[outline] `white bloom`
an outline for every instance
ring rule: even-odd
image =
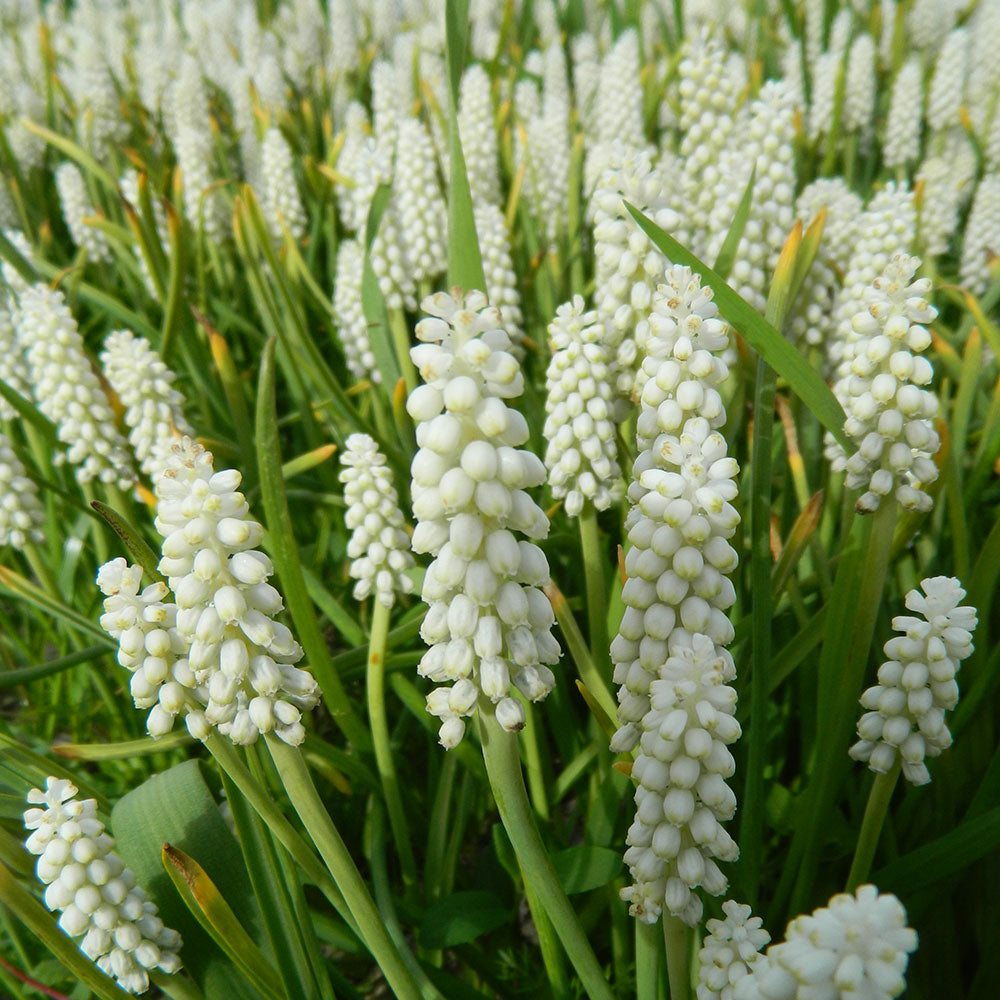
[[[396,592],[406,594],[412,591],[412,581],[406,572],[413,564],[397,493],[384,457],[371,436],[356,433],[347,438],[339,480],[345,485],[344,494],[347,507],[345,522],[352,534],[347,548],[347,556],[353,560],[350,567],[351,576],[358,581],[353,592],[355,599],[361,601],[374,592],[379,602],[388,608],[394,604]]]
[[[435,153],[431,138],[421,121],[413,117],[405,117],[399,122],[393,194],[398,215],[400,231],[412,272],[412,279],[418,283],[438,278],[447,268],[447,209],[437,176]]]
[[[97,478],[106,483],[116,482],[121,488],[128,488],[134,481],[132,462],[126,442],[116,429],[111,408],[85,352],[82,338],[61,292],[37,283],[21,292],[15,322],[17,340],[25,351],[35,399],[42,413],[55,423],[60,441],[69,446],[64,458],[76,466],[77,481],[85,483]]]
[[[605,343],[606,337],[594,311],[584,311],[583,297],[577,296],[572,302],[561,305],[549,327],[550,346],[553,351],[546,376],[546,415],[543,437],[548,443],[545,461],[554,498],[565,498],[566,511],[571,517],[579,514],[586,500],[590,500],[597,510],[604,510],[621,498],[623,490],[618,462],[613,413],[612,356]]]
[[[959,110],[962,103],[968,63],[969,38],[967,28],[955,28],[946,36],[937,59],[928,92],[927,107],[927,122],[931,130],[936,132],[956,126],[959,122]]]
[[[182,413],[183,395],[172,387],[176,377],[145,338],[139,337],[126,330],[112,332],[107,336],[101,358],[105,375],[125,408],[125,422],[131,429],[129,438],[141,468],[149,476],[155,478],[164,465],[167,455],[178,436],[194,434]]]
[[[752,916],[751,906],[738,904],[735,900],[727,900],[721,905],[726,918],[708,920],[706,924],[707,933],[699,953],[697,1000],[733,1000],[737,983],[749,974],[760,957],[760,951],[770,942],[770,934],[763,928],[761,918]]]
[[[515,348],[520,349],[524,337],[520,290],[518,286],[518,277],[513,265],[510,247],[510,239],[504,214],[494,203],[481,202],[474,205],[474,218],[481,254],[489,301],[501,310],[504,326]]]
[[[30,542],[40,542],[44,539],[45,513],[39,500],[37,484],[27,476],[24,466],[15,453],[7,436],[0,432],[0,545],[9,545],[16,549],[22,549]]]
[[[63,162],[55,171],[55,181],[61,204],[64,219],[73,241],[87,252],[88,257],[95,262],[110,262],[112,258],[106,235],[101,230],[91,225],[84,220],[97,214],[89,199],[83,178],[75,163]]]
[[[643,98],[640,76],[639,38],[635,29],[629,28],[621,33],[601,63],[599,84],[594,98],[597,140],[601,142],[618,141],[633,149],[638,149],[646,144],[643,123]]]
[[[97,803],[95,799],[77,800],[78,789],[68,780],[48,776],[45,790],[34,788],[27,793],[27,802],[34,807],[24,812],[24,826],[31,832],[24,844],[29,852],[39,857],[35,872],[46,888],[43,899],[48,910],[60,913],[59,926],[69,937],[80,938],[80,950],[126,991],[140,994],[149,988],[149,970],[156,969],[168,974],[180,971],[181,963],[177,953],[183,943],[178,932],[164,925],[156,908],[114,849],[114,841],[97,815]]]
[[[417,324],[416,335],[421,342],[410,353],[424,383],[409,396],[406,407],[417,425],[418,452],[412,463],[412,507],[418,522],[412,541],[413,550],[436,556],[425,574],[422,597],[430,605],[420,632],[429,647],[417,671],[439,685],[428,697],[428,711],[441,719],[440,741],[447,749],[457,745],[481,694],[493,703],[499,724],[512,732],[524,727],[524,710],[510,692],[511,681],[530,701],[542,700],[554,686],[554,676],[548,666],[557,662],[561,651],[550,630],[555,618],[542,588],[549,582],[547,559],[537,545],[517,538],[516,532],[538,540],[548,535],[548,520],[526,491],[545,482],[545,468],[537,457],[520,447],[529,437],[525,418],[505,403],[523,392],[523,378],[498,312],[479,291],[456,298],[442,292],[424,299],[422,309],[430,315]]]
[[[876,93],[875,62],[875,45],[871,35],[862,32],[854,41],[850,47],[846,72],[843,111],[843,126],[845,130],[859,133],[865,138],[871,129]]]
[[[893,493],[904,509],[929,510],[933,502],[922,487],[936,479],[938,472],[932,458],[941,444],[932,422],[939,406],[934,392],[920,387],[930,384],[934,371],[929,361],[921,355],[932,342],[925,324],[936,318],[937,311],[925,300],[931,286],[930,279],[913,279],[920,259],[897,253],[865,294],[865,308],[854,315],[853,327],[858,339],[852,345],[848,372],[833,388],[847,415],[844,430],[859,449],[847,459],[841,452],[833,460],[834,470],[846,470],[849,489],[867,489],[858,502],[858,509],[867,513],[878,508],[883,497]]]
[[[371,68],[370,77],[372,97],[373,125],[373,134],[380,150],[391,158],[396,151],[401,111],[409,107],[412,102],[412,86],[400,86],[401,75],[397,75],[392,63],[383,59],[377,59]],[[413,67],[411,58],[407,68]],[[400,65],[407,66],[405,58]]]
[[[873,771],[886,774],[899,760],[905,778],[917,785],[931,781],[924,761],[926,756],[937,756],[953,742],[944,717],[957,704],[959,691],[955,678],[962,660],[973,653],[972,634],[978,622],[975,607],[958,605],[966,593],[954,577],[934,577],[921,581],[921,590],[912,590],[905,595],[905,607],[923,617],[897,616],[892,621],[893,630],[903,633],[888,640],[883,647],[887,660],[878,670],[878,683],[866,690],[859,701],[868,711],[858,722],[859,741],[849,751],[853,759],[866,762]]]
[[[128,121],[123,116],[106,54],[95,38],[89,44],[74,45],[70,81],[71,89],[78,109],[77,132],[86,148],[90,150],[99,163],[104,164],[112,147],[126,139],[129,130]]]
[[[238,489],[242,476],[235,469],[215,473],[211,454],[187,438],[175,445],[155,486],[158,501],[155,525],[163,540],[159,571],[166,576],[177,603],[177,632],[191,644],[186,657],[195,683],[208,691],[205,713],[190,711],[186,720],[191,734],[200,739],[212,725],[238,745],[254,743],[260,732],[274,731],[284,742],[297,746],[305,737],[300,711],[314,707],[319,697],[318,686],[309,671],[295,667],[303,652],[287,627],[273,618],[284,607],[280,593],[266,581],[274,573],[270,559],[256,548],[264,535],[261,525],[250,518],[248,503]]]
[[[283,231],[285,227],[294,241],[300,242],[306,233],[307,219],[296,183],[291,149],[281,132],[275,125],[267,130],[262,143],[261,156],[261,171],[263,187],[262,209],[273,239],[280,242],[283,238]]]
[[[880,894],[874,885],[861,885],[854,894],[841,893],[834,896],[826,906],[792,920],[786,930],[786,940],[769,948],[764,956],[755,963],[750,974],[736,983],[735,1000],[810,1000],[848,998],[871,1000],[889,1000],[900,995],[906,987],[904,975],[910,955],[917,947],[917,935],[906,923],[906,912],[898,898],[888,893]]]
[[[919,219],[919,241],[926,256],[935,257],[946,252],[952,236],[958,227],[959,211],[975,178],[976,168],[975,157],[964,137],[956,136],[955,142],[951,143],[947,155],[931,155],[923,161],[916,175],[916,181],[924,184]]]
[[[362,290],[364,258],[361,245],[355,238],[341,240],[338,246],[336,276],[332,303],[337,335],[352,376],[358,380],[369,379],[375,384],[380,384],[381,378],[371,346],[362,301]]]
[[[21,347],[17,342],[14,323],[14,315],[16,311],[16,299],[12,296],[7,296],[0,288],[0,380],[26,400],[30,400],[32,396],[27,365]],[[0,420],[13,420],[18,414],[5,398],[0,398]]]
[[[963,285],[974,294],[981,295],[986,291],[991,282],[988,258],[990,254],[1000,256],[1000,174],[992,173],[984,177],[979,183],[965,230],[961,259],[961,277]]]
[[[918,57],[912,55],[900,69],[892,85],[888,117],[885,130],[883,157],[886,166],[890,168],[905,167],[917,159],[919,152],[922,112],[922,74]]]
[[[600,83],[600,60],[596,40],[592,34],[584,33],[575,36],[571,41],[572,67],[572,78],[576,108],[580,118],[581,127],[589,143],[598,140],[597,127],[596,106]]]
[[[913,46],[919,49],[936,49],[953,26],[959,9],[954,0],[915,0],[907,14],[907,26]]]
[[[458,115],[458,124],[473,204],[477,207],[485,203],[495,205],[500,203],[500,189],[498,175],[498,146],[491,92],[490,77],[482,66],[474,63],[465,70],[461,82]]]

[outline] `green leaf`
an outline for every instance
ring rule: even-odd
[[[202,984],[212,964],[222,963],[234,974],[233,968],[190,914],[161,864],[162,845],[168,842],[197,858],[199,863],[240,917],[255,940],[261,940],[260,916],[238,845],[226,825],[216,803],[201,774],[198,760],[189,760],[151,778],[120,799],[111,812],[111,827],[116,839],[116,850],[158,907],[164,923],[179,930],[185,940],[181,952],[185,967]]]
[[[0,689],[26,683],[52,675],[109,654],[109,649],[106,644],[90,646],[66,656],[33,665],[0,672]]]
[[[552,857],[552,863],[557,875],[567,895],[589,891],[607,885],[621,874],[623,867],[622,852],[608,848],[590,845],[579,845],[554,853]]]
[[[820,422],[850,454],[855,449],[844,431],[845,414],[840,404],[821,377],[783,336],[741,297],[729,287],[721,277],[630,204],[626,203],[626,207],[639,226],[669,260],[690,267],[701,275],[703,283],[712,289],[721,314],[744,338],[751,347],[780,375]]]
[[[391,392],[401,376],[400,362],[392,348],[389,320],[384,299],[372,264],[371,253],[380,224],[391,194],[391,187],[385,183],[377,188],[372,200],[366,222],[362,287],[362,305],[368,329],[369,342],[386,391]]]
[[[442,949],[469,942],[505,924],[510,918],[510,910],[495,894],[487,891],[466,891],[452,894],[429,908],[420,924],[419,935],[421,946],[431,949]]]
[[[752,199],[756,176],[756,163],[755,163],[740,203],[715,262],[714,271],[724,280],[728,280],[746,224],[752,204]]]
[[[90,505],[108,524],[121,539],[131,554],[149,577],[155,582],[166,582],[165,578],[157,569],[158,557],[151,547],[141,535],[136,527],[123,515],[108,505],[98,500],[93,500]]]
[[[213,882],[197,862],[182,850],[164,842],[161,851],[163,866],[184,902],[218,946],[266,997],[276,1000],[282,1000],[286,995],[278,975],[246,932]]]
[[[52,745],[52,752],[66,759],[88,760],[86,761],[131,759],[135,757],[161,753],[187,745],[192,739],[187,730],[183,728],[156,738],[148,736],[137,739],[117,742],[81,743],[74,744],[70,743],[56,744]],[[100,653],[108,653],[102,648]]]
[[[59,442],[57,428],[36,406],[18,393],[4,381],[0,380],[0,396],[15,409],[20,417],[30,423],[40,431],[47,444],[60,449],[63,445]]]

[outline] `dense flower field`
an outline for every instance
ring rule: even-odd
[[[1000,975],[1000,610],[1000,0],[52,0],[0,0],[0,993],[4,998],[226,1000],[569,998],[668,1000],[860,1000],[995,997]]]

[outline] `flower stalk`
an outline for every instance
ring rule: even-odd
[[[889,772],[875,775],[868,799],[846,886],[847,892],[852,892],[861,884],[867,880],[891,799],[901,771],[901,761],[899,759]]]

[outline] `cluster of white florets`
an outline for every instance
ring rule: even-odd
[[[906,925],[906,912],[898,898],[889,893],[880,894],[874,885],[861,885],[854,894],[842,893],[834,896],[826,906],[792,920],[786,930],[785,941],[771,946],[754,964],[751,972],[735,985],[734,1000],[835,1000],[849,997],[870,1000],[890,1000],[903,992],[909,956],[917,947],[917,933]]]
[[[501,310],[504,326],[515,348],[520,350],[524,336],[520,289],[511,254],[510,238],[504,214],[497,205],[486,201],[474,204],[474,219],[482,260],[487,292],[490,302]]]
[[[969,34],[967,28],[955,28],[946,36],[936,61],[928,91],[926,116],[928,125],[934,133],[959,127],[959,112],[963,99],[968,63]]]
[[[485,69],[480,64],[473,64],[466,69],[461,80],[458,114],[458,124],[473,205],[485,203],[495,205],[500,203],[500,189],[498,173],[498,145],[491,92],[491,80]]]
[[[375,384],[380,384],[381,378],[368,335],[368,326],[363,307],[362,294],[364,259],[361,244],[355,238],[347,238],[338,243],[337,266],[332,304],[337,336],[344,353],[348,368],[354,378],[358,380],[369,379]]]
[[[916,161],[919,154],[922,116],[922,100],[923,94],[920,63],[918,57],[912,56],[899,70],[892,87],[883,150],[883,160],[888,168],[902,168]]]
[[[842,119],[845,130],[859,135],[862,139],[866,139],[870,131],[874,111],[876,91],[875,56],[875,44],[870,34],[862,33],[856,37],[849,50],[845,79]]]
[[[952,743],[944,715],[957,705],[959,690],[955,678],[962,660],[973,653],[972,636],[978,621],[975,607],[958,605],[966,593],[956,578],[938,577],[922,580],[920,590],[912,590],[905,595],[905,607],[921,616],[896,616],[892,622],[893,629],[902,634],[885,642],[884,651],[888,659],[878,670],[878,683],[864,691],[860,705],[869,710],[858,722],[859,741],[849,750],[853,759],[866,762],[874,772],[887,773],[900,761],[904,778],[918,785],[931,781],[924,757],[938,755]]]
[[[352,559],[350,574],[357,582],[352,593],[359,602],[374,592],[378,601],[388,608],[394,604],[396,593],[406,594],[412,592],[413,582],[406,572],[413,564],[398,498],[389,468],[375,441],[369,435],[357,433],[347,438],[340,475],[347,507],[344,523],[352,533],[347,548],[347,556]]]
[[[41,541],[44,537],[45,513],[39,500],[37,484],[28,477],[24,466],[14,451],[7,436],[0,432],[0,545],[9,545],[16,549],[22,549],[29,543]]]
[[[709,919],[706,923],[706,933],[699,954],[698,983],[696,989],[697,1000],[734,1000],[736,984],[750,973],[760,956],[760,951],[770,942],[770,935],[763,927],[762,918],[752,915],[751,907],[728,899],[722,905],[725,919]]]
[[[979,183],[967,223],[962,250],[960,272],[963,285],[975,295],[982,295],[990,286],[992,279],[990,268],[990,256],[1000,257],[1000,174],[993,173],[984,177]]]
[[[933,155],[925,158],[916,174],[916,182],[923,185],[919,218],[919,241],[924,257],[935,257],[945,253],[958,226],[960,208],[966,201],[975,178],[976,164],[971,146],[963,139],[957,139],[946,155]]]
[[[127,442],[116,429],[111,407],[85,353],[82,338],[61,292],[37,283],[21,291],[15,321],[16,336],[26,355],[34,396],[42,413],[56,424],[59,440],[69,446],[64,458],[76,466],[77,480],[84,484],[96,478],[127,489],[135,479]]]
[[[293,164],[292,152],[280,129],[273,125],[265,134],[261,148],[262,208],[273,239],[281,242],[285,228],[294,241],[300,241],[306,233],[307,220],[297,186]]]
[[[68,936],[81,939],[79,949],[128,992],[141,993],[149,988],[149,970],[158,969],[167,974],[179,971],[182,965],[177,953],[183,943],[177,931],[165,927],[154,904],[135,882],[135,877],[114,850],[114,841],[98,817],[96,799],[76,800],[78,789],[67,779],[48,777],[45,790],[34,788],[27,793],[27,801],[31,807],[24,814],[24,825],[31,832],[24,845],[31,854],[38,856],[36,875],[45,886],[44,901],[47,909],[60,912],[59,925]]]
[[[564,499],[567,514],[577,516],[587,500],[598,510],[604,510],[621,498],[623,487],[617,458],[616,427],[613,416],[612,358],[605,342],[605,332],[594,311],[585,311],[583,298],[577,295],[572,302],[561,305],[548,329],[552,355],[546,375],[546,415],[543,437],[548,442],[545,461],[553,496]]]
[[[125,408],[124,420],[130,429],[129,440],[143,472],[154,478],[162,468],[172,445],[179,436],[194,434],[183,415],[183,395],[172,386],[176,378],[147,340],[126,330],[111,332],[106,339],[101,360],[106,377]]]
[[[545,467],[532,452],[520,449],[530,435],[524,417],[505,403],[523,392],[523,378],[498,312],[480,292],[437,294],[424,299],[422,307],[429,316],[416,325],[416,337],[422,342],[410,352],[424,383],[410,395],[406,408],[417,424],[418,452],[413,463],[412,507],[418,522],[412,541],[413,550],[435,556],[425,575],[422,595],[429,608],[420,632],[429,647],[417,671],[439,685],[428,697],[428,711],[441,719],[440,741],[447,749],[456,746],[464,734],[466,718],[474,714],[480,695],[492,702],[498,723],[509,732],[524,728],[524,707],[510,692],[511,681],[530,701],[543,699],[555,683],[549,665],[556,663],[561,651],[550,630],[555,617],[542,589],[548,582],[548,564],[542,551],[529,541],[518,541],[515,531],[535,540],[546,537],[549,520],[525,490],[545,483]]]
[[[29,374],[22,350],[17,341],[14,320],[17,305],[15,295],[8,295],[0,286],[0,379],[10,388],[26,399],[31,399]],[[0,397],[0,419],[11,420],[18,414],[5,397]]]
[[[443,273],[447,265],[447,210],[438,180],[434,147],[426,128],[416,117],[406,117],[398,125],[398,150],[395,163],[394,194],[398,212],[400,228],[415,281],[419,282],[436,279]]]
[[[914,279],[920,260],[897,253],[865,294],[866,308],[856,313],[852,325],[858,338],[852,347],[849,372],[833,387],[846,412],[845,431],[859,449],[848,458],[842,452],[833,456],[833,469],[846,469],[848,487],[867,490],[856,503],[862,512],[875,511],[884,497],[893,493],[904,509],[929,510],[933,500],[922,488],[936,479],[939,472],[932,458],[941,443],[932,423],[939,405],[933,391],[922,388],[931,382],[934,368],[921,354],[932,342],[926,325],[938,314],[925,298],[931,287],[930,279]]]
[[[98,262],[108,262],[112,259],[106,235],[99,229],[85,221],[96,214],[87,193],[83,177],[78,167],[74,163],[64,162],[55,171],[55,181],[61,204],[64,221],[75,244],[85,250],[89,259]]]
[[[155,525],[163,540],[159,571],[165,575],[177,605],[176,632],[189,644],[186,655],[193,683],[207,693],[203,712],[199,705],[188,705],[185,723],[194,737],[204,740],[214,726],[238,744],[253,744],[260,733],[275,732],[283,741],[296,746],[305,738],[300,712],[314,706],[320,692],[310,672],[294,666],[303,653],[287,627],[273,618],[283,607],[281,596],[267,581],[274,571],[270,559],[256,548],[264,535],[261,525],[250,518],[247,500],[238,490],[242,475],[234,469],[215,473],[211,454],[187,438],[175,445],[155,486],[158,501]]]

